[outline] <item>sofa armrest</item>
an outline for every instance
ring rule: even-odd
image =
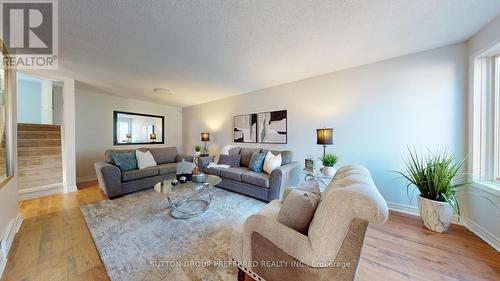
[[[205,157],[200,157],[199,159],[199,163],[201,167],[199,168],[202,168],[208,166],[209,163],[214,162],[214,156],[203,156]]]
[[[287,254],[311,267],[323,267],[318,265],[323,264],[315,262],[322,262],[322,259],[316,255],[309,238],[306,236],[278,222],[274,219],[258,214],[249,217],[245,222],[242,237],[242,261],[252,261],[252,234],[255,232],[261,235]]]
[[[282,197],[282,193],[285,187],[295,185],[299,182],[299,174],[300,164],[297,162],[292,162],[276,169],[271,172],[271,177],[269,194],[268,201],[271,201],[275,199],[279,199]]]
[[[192,155],[182,154],[178,154],[176,157],[175,161],[177,162],[177,163],[182,161],[183,160],[187,161],[188,162],[193,162],[193,157]]]
[[[120,169],[116,166],[105,162],[96,162],[94,166],[95,166],[96,173],[98,181],[100,187],[106,195],[110,198],[122,195],[121,173]]]

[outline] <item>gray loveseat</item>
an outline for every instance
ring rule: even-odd
[[[279,199],[285,187],[298,184],[300,170],[300,166],[298,162],[292,162],[292,151],[270,151],[276,155],[281,152],[282,160],[282,166],[272,171],[270,175],[264,172],[260,173],[252,171],[248,168],[251,156],[255,152],[260,152],[267,153],[268,150],[258,148],[254,149],[246,148],[237,148],[230,150],[230,154],[236,153],[241,155],[240,167],[222,168],[208,168],[207,165],[214,160],[213,157],[201,157],[201,164],[205,173],[220,176],[222,180],[217,186],[225,189],[247,195],[264,201],[269,202],[275,199]]]
[[[114,163],[112,156],[115,153],[123,153],[137,150],[135,149],[109,150],[105,151],[105,161],[95,163],[95,169],[100,187],[109,198],[115,198],[136,191],[153,187],[155,184],[176,174],[177,168],[177,163],[183,160],[192,162],[192,156],[186,156],[178,154],[176,147],[163,147],[159,148],[142,148],[136,149],[144,152],[150,150],[155,160],[158,165],[140,170],[139,169],[122,172]]]

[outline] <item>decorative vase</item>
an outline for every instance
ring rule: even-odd
[[[199,151],[195,151],[195,156],[197,156],[197,157],[201,155],[201,152]]]
[[[336,172],[336,168],[333,166],[323,166],[322,171],[323,174],[328,177],[332,177],[334,176]]]
[[[425,227],[435,232],[442,233],[447,231],[451,222],[453,218],[454,211],[452,207],[448,202],[444,202],[427,199],[423,197],[419,196],[418,201],[421,219],[423,220]]]

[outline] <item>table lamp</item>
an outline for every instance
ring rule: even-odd
[[[323,128],[321,129],[317,129],[317,144],[319,145],[323,145],[323,156],[325,156],[326,152],[326,146],[329,145],[333,144],[333,129],[331,128]]]
[[[203,132],[205,133],[201,133],[201,141],[205,143],[204,149],[205,153],[208,153],[207,146],[207,142],[210,141],[209,137],[209,133],[207,132]]]

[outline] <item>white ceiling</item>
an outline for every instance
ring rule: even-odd
[[[306,78],[334,71],[463,41],[469,38],[500,13],[500,0],[317,0],[313,1],[285,0],[250,0],[246,1],[214,0],[169,1],[105,0],[59,0],[59,75],[69,76],[115,94],[179,106],[188,106]],[[167,88],[174,94],[169,96],[152,91],[157,87]]]

